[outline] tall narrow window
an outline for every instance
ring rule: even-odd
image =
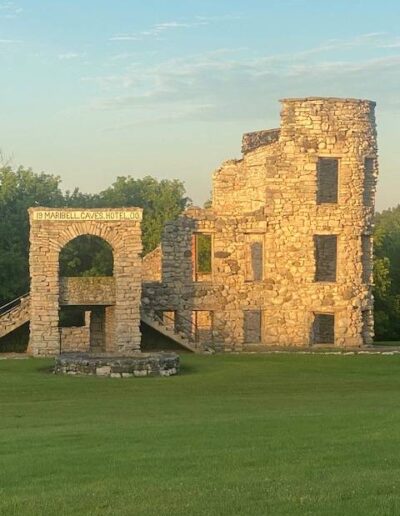
[[[244,313],[244,320],[243,324],[244,336],[244,343],[252,344],[261,343],[261,323],[262,319],[260,310],[245,310]]]
[[[361,239],[362,249],[362,282],[368,285],[371,281],[372,271],[372,237],[369,235],[362,235]]]
[[[363,194],[363,204],[366,206],[372,206],[373,202],[373,198],[375,182],[374,171],[374,165],[375,161],[374,158],[365,158],[364,165],[364,171]]]
[[[263,235],[255,234],[257,235],[247,234],[246,237],[245,260],[245,281],[261,281],[263,278],[263,252],[264,248],[263,241]]]
[[[334,328],[335,318],[334,314],[314,314],[313,332],[313,344],[334,344],[335,339]]]
[[[328,282],[336,282],[337,258],[337,235],[314,235],[315,259],[316,266],[315,281]]]
[[[338,166],[339,160],[335,158],[319,158],[317,166],[317,204],[332,203],[338,203]]]
[[[194,264],[194,281],[211,281],[212,265],[212,234],[198,233],[194,235],[194,255],[195,259]]]

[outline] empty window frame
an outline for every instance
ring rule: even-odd
[[[364,162],[363,191],[363,204],[368,207],[373,206],[373,199],[375,188],[375,178],[374,174],[375,164],[375,158],[365,158]]]
[[[332,203],[338,203],[338,189],[339,167],[339,160],[336,158],[319,158],[317,165],[317,204]]]
[[[263,257],[264,251],[264,240],[263,235],[257,234],[247,234],[245,241],[245,281],[261,281],[263,278],[263,271],[264,261]]]
[[[83,327],[88,324],[87,317],[88,313],[84,307],[72,306],[62,306],[59,312],[59,327]],[[90,320],[90,314],[89,316],[89,322]]]
[[[335,341],[335,318],[334,314],[319,313],[315,313],[314,316],[312,336],[313,334],[313,344],[329,344],[333,345]]]
[[[195,338],[196,342],[208,344],[212,343],[213,339],[213,312],[204,310],[197,310],[192,312],[193,330],[192,332]]]
[[[212,269],[212,235],[204,233],[197,233],[193,235],[194,243],[194,281],[206,281],[211,279]]]
[[[244,313],[243,327],[244,339],[244,344],[254,344],[261,343],[262,337],[262,314],[261,310],[245,310]]]
[[[372,239],[371,235],[362,235],[361,239],[362,255],[362,283],[368,284],[372,282],[372,252],[373,254],[372,245]]]
[[[316,269],[315,270],[315,281],[320,282],[335,282],[337,273],[337,235],[314,235],[314,248]]]

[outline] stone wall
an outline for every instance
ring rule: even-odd
[[[126,354],[140,349],[140,307],[142,266],[141,261],[141,229],[140,225],[142,210],[138,208],[98,210],[55,209],[45,208],[31,208],[29,212],[30,218],[30,263],[31,285],[30,350],[35,355],[54,355],[60,352],[60,333],[58,317],[60,298],[59,259],[60,250],[69,242],[80,235],[94,235],[104,239],[112,247],[114,256],[115,304],[114,311],[114,347],[119,354]]]
[[[116,297],[115,290],[115,281],[114,277],[62,277],[60,280],[60,305],[114,305]]]
[[[90,335],[91,315],[89,311],[85,312],[85,326],[64,327],[60,328],[61,344],[61,352],[88,352],[90,349]]]
[[[161,246],[159,246],[143,257],[142,273],[142,277],[144,282],[157,282],[161,281],[161,270],[162,266],[161,262],[162,254],[161,250]]]
[[[373,245],[367,246],[365,238],[371,240],[376,182],[378,171],[374,102],[354,99],[308,98],[282,100],[280,137],[266,145],[247,146],[243,159],[226,161],[214,175],[212,209],[188,209],[180,219],[165,226],[162,242],[162,283],[144,283],[143,292],[143,307],[147,310],[172,310],[189,322],[195,310],[206,310],[212,312],[214,348],[221,350],[242,350],[246,347],[245,325],[248,311],[261,311],[261,343],[267,346],[311,346],[314,342],[315,314],[334,315],[334,346],[355,347],[370,343],[373,335],[372,320],[373,308],[371,266]],[[336,277],[329,281],[316,281],[315,239],[316,235],[337,236]],[[207,282],[194,281],[193,235],[199,232],[211,234],[213,241],[212,274]],[[337,178],[337,199],[318,199],[318,171],[322,159],[338,159]],[[262,255],[262,271],[250,276],[255,264],[260,264]],[[251,241],[258,244],[253,257],[249,251]],[[193,331],[189,324],[185,331]]]

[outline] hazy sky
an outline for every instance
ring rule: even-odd
[[[14,163],[60,175],[65,189],[77,186],[84,191],[98,191],[112,183],[118,175],[152,176],[183,179],[191,199],[200,204],[209,196],[212,172],[223,160],[239,157],[242,132],[279,126],[279,98],[291,96],[346,96],[376,100],[381,171],[377,202],[378,209],[399,204],[400,198],[400,2],[396,0],[228,0],[67,0],[19,0],[12,2],[0,0],[0,148]]]

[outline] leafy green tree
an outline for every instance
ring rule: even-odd
[[[151,251],[160,243],[163,226],[166,222],[177,218],[182,211],[186,208],[190,201],[185,195],[185,189],[182,182],[178,180],[160,180],[147,176],[141,179],[136,179],[129,176],[125,177],[118,177],[112,186],[100,193],[96,201],[100,207],[127,207],[134,206],[143,208],[143,220],[142,224],[143,246],[143,253],[145,254]]]
[[[19,168],[15,171],[9,166],[5,166],[0,169],[0,302],[4,303],[28,291],[29,287],[29,268],[28,264],[29,248],[29,229],[28,208],[34,206],[62,206],[64,201],[60,186],[60,177],[44,174],[35,174],[29,169]]]
[[[148,176],[142,179],[136,179],[129,177],[118,177],[114,184],[99,194],[93,195],[83,194],[78,190],[66,194],[65,200],[67,206],[92,207],[143,207],[142,237],[143,241],[143,255],[152,250],[160,243],[163,226],[168,221],[176,218],[188,204],[189,200],[185,195],[185,190],[182,182],[175,180],[158,180]],[[61,274],[68,276],[99,276],[112,274],[113,267],[112,252],[106,242],[93,238],[76,239],[68,244],[63,251],[61,258]]]
[[[166,221],[176,218],[188,204],[189,200],[185,195],[185,190],[182,182],[175,180],[159,180],[149,177],[138,179],[127,177],[119,177],[113,185],[99,194],[84,194],[77,189],[63,193],[60,188],[60,178],[49,174],[36,174],[31,169],[19,168],[15,171],[8,165],[0,166],[0,305],[15,298],[29,290],[29,225],[28,208],[36,206],[57,207],[81,207],[85,208],[138,206],[144,209],[142,229],[145,254],[156,247],[160,241],[162,228]],[[107,243],[94,237],[88,237],[71,241],[62,254],[60,262],[61,273],[69,276],[80,275],[107,275],[112,273],[113,265],[111,250]]]
[[[113,274],[113,252],[111,247],[107,242],[100,238],[92,235],[82,235],[69,242],[62,250],[60,254],[60,275],[65,277],[76,276],[83,276],[87,277],[94,276],[109,276]]]
[[[400,340],[400,205],[398,207],[384,211],[376,216],[374,236],[374,265],[375,331],[377,340]]]

